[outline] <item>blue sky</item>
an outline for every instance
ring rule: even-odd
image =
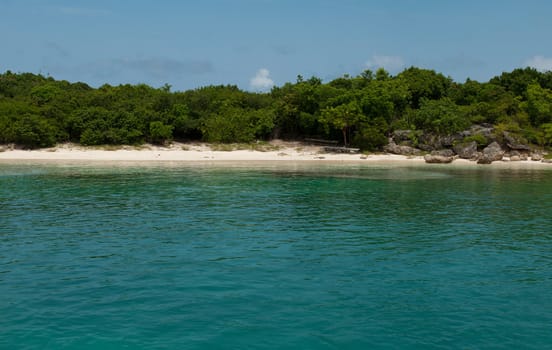
[[[0,71],[40,73],[71,81],[83,81],[92,85],[131,83],[146,83],[156,87],[169,83],[175,91],[213,84],[235,84],[244,89],[261,90],[295,80],[297,75],[321,77],[325,82],[347,73],[355,76],[367,68],[374,69],[383,66],[394,74],[411,65],[434,69],[461,82],[468,78],[484,81],[502,72],[530,65],[542,70],[552,70],[552,48],[549,37],[552,32],[552,1],[538,0],[462,0],[390,0],[386,1],[358,0],[180,0],[71,0],[0,0]]]

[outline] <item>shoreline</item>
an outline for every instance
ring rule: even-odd
[[[236,145],[210,145],[202,143],[187,144],[175,142],[169,146],[144,145],[140,147],[122,146],[115,148],[104,148],[88,147],[72,144],[61,144],[51,148],[33,150],[5,149],[0,152],[0,162],[4,163],[25,161],[30,162],[76,162],[95,163],[99,162],[154,163],[172,162],[187,163],[215,163],[219,164],[230,163],[316,163],[324,164],[339,163],[364,164],[429,165],[440,167],[461,166],[488,167],[469,160],[457,159],[448,164],[427,164],[422,156],[407,156],[391,154],[348,154],[323,152],[323,147],[306,145],[294,142],[279,142],[256,146],[248,145],[253,149],[231,149]],[[512,161],[506,160],[493,162],[490,167],[521,168],[550,167],[552,170],[552,164],[529,160],[521,161]],[[220,151],[221,146],[226,149]]]

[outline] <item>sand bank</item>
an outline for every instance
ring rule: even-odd
[[[188,144],[174,143],[167,147],[148,145],[137,147],[128,146],[103,148],[87,147],[71,144],[62,144],[52,148],[36,150],[24,150],[4,148],[0,155],[0,161],[20,160],[31,161],[78,161],[93,162],[110,161],[133,162],[160,162],[164,161],[177,162],[291,162],[330,162],[365,163],[396,163],[413,165],[426,164],[422,156],[412,157],[390,154],[353,154],[331,153],[324,152],[322,147],[312,146],[291,142],[273,142],[265,145],[211,145],[200,143]],[[514,167],[552,167],[552,165],[534,161],[523,161],[511,162],[505,161],[494,162],[491,166]],[[470,161],[457,159],[451,164],[482,166]]]

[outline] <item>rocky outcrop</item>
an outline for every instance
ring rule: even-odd
[[[477,143],[474,141],[467,143],[458,143],[453,146],[453,149],[456,154],[461,158],[466,159],[475,159],[477,151]]]
[[[453,135],[441,136],[440,139],[440,143],[442,146],[443,147],[452,147],[455,143],[459,142],[463,139],[461,135],[459,134],[455,134],[457,135]]]
[[[531,149],[530,145],[525,144],[511,135],[509,132],[505,131],[503,133],[504,140],[508,148],[512,150],[521,151],[530,151]]]
[[[462,136],[465,137],[474,136],[472,135],[480,134],[486,137],[491,137],[494,131],[494,128],[492,124],[482,123],[484,124],[475,124],[473,125],[468,129],[461,132]]]
[[[431,152],[431,156],[432,155],[447,157],[454,157],[455,155],[454,151],[450,149],[443,149],[439,150],[436,150]]]
[[[427,163],[447,163],[459,158],[476,161],[480,164],[489,164],[495,161],[523,161],[530,158],[535,161],[542,161],[542,152],[537,149],[533,150],[526,140],[517,134],[496,130],[492,124],[484,124],[472,125],[469,129],[449,135],[444,135],[418,130],[395,130],[389,137],[389,144],[384,147],[384,151],[389,153],[409,156],[430,153],[425,158]],[[477,151],[484,147],[483,152]]]
[[[529,158],[528,157],[527,153],[523,152],[515,151],[517,150],[513,150],[505,154],[505,158],[507,155],[510,159],[510,161],[525,161]]]
[[[491,164],[493,161],[490,157],[483,155],[477,159],[477,164]]]
[[[493,142],[483,150],[483,154],[479,158],[477,162],[479,164],[490,164],[494,161],[499,161],[503,159],[504,153],[504,152],[501,147],[497,142]]]
[[[446,156],[435,154],[428,154],[424,156],[424,159],[426,163],[430,163],[445,164],[450,163],[454,160],[454,156]]]
[[[443,148],[440,138],[438,135],[428,133],[424,133],[418,137],[418,147],[423,150],[429,152],[438,149]]]
[[[412,147],[404,145],[398,145],[391,139],[390,138],[389,143],[389,144],[384,147],[384,151],[389,153],[401,155],[419,155],[422,153],[419,149]]]
[[[393,133],[392,138],[395,143],[399,143],[412,140],[412,139],[414,135],[414,131],[410,130],[394,130]]]

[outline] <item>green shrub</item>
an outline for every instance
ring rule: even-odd
[[[150,137],[150,142],[158,144],[162,144],[172,139],[172,134],[174,127],[171,125],[166,125],[159,121],[154,121],[150,123],[149,129]]]
[[[35,115],[25,115],[15,122],[11,128],[11,135],[12,139],[11,141],[19,145],[29,148],[38,148],[55,146],[56,141],[55,136],[56,132],[55,128],[50,125],[47,120],[45,120],[39,116]]]
[[[476,142],[478,146],[483,146],[488,145],[489,142],[485,136],[481,134],[474,134],[463,139],[463,143],[470,143],[474,141]]]

